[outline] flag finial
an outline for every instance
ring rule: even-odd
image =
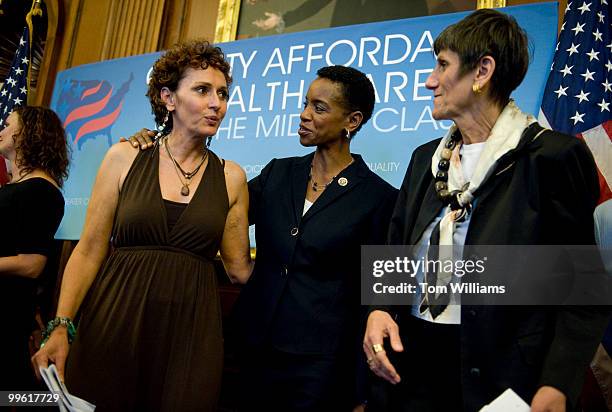
[[[43,15],[42,8],[41,9],[42,0],[33,0],[32,5],[30,11],[26,16],[26,21],[28,21],[31,25],[31,20],[32,16],[41,16]]]

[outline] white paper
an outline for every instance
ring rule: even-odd
[[[530,406],[517,394],[510,388],[505,391],[498,397],[490,403],[482,408],[479,412],[530,412]]]
[[[39,368],[40,373],[49,390],[59,395],[58,405],[61,412],[93,412],[96,406],[69,393],[66,387],[59,377],[56,367],[53,364],[47,368]]]

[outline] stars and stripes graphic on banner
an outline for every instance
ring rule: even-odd
[[[66,132],[74,146],[80,151],[86,140],[99,138],[105,136],[109,147],[112,145],[112,136],[110,130],[121,113],[125,97],[134,78],[134,74],[130,73],[129,77],[117,89],[107,80],[102,79],[90,80],[74,80],[64,83],[61,87],[56,109],[59,116],[62,120]],[[120,81],[121,79],[114,78],[113,83]]]
[[[30,30],[27,24],[19,41],[19,45],[15,55],[7,77],[4,81],[0,91],[0,128],[4,128],[4,123],[9,114],[17,107],[27,104],[28,86],[28,79],[30,63]],[[0,161],[0,184],[8,182],[8,176],[6,170],[6,165],[4,161]]]
[[[600,203],[612,198],[612,46],[611,25],[608,0],[595,0],[577,1],[569,1],[565,11],[564,21],[560,32],[553,63],[544,93],[539,119],[540,123],[555,130],[582,138],[590,149],[598,166],[600,182]]]

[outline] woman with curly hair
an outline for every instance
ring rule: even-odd
[[[223,353],[220,306],[213,260],[219,249],[227,272],[233,281],[244,282],[251,272],[248,239],[248,194],[245,174],[236,163],[220,159],[208,147],[207,141],[215,134],[226,113],[231,70],[221,50],[203,41],[193,41],[172,47],[154,65],[147,94],[161,133],[154,150],[136,151],[128,143],[119,143],[110,148],[101,165],[89,205],[83,234],[65,270],[56,318],[47,329],[50,338],[34,358],[35,365],[44,366],[54,361],[61,376],[66,362],[66,385],[71,392],[94,403],[99,411],[138,410],[215,411],[221,380]],[[69,346],[75,334],[72,321],[88,292],[74,342]],[[114,250],[104,264],[111,241]]]
[[[369,396],[366,360],[360,352],[360,332],[366,313],[359,305],[359,272],[361,245],[383,244],[398,191],[371,171],[361,156],[350,151],[352,139],[372,115],[375,105],[374,86],[365,74],[353,68],[336,65],[319,69],[306,94],[298,132],[300,144],[315,150],[306,156],[272,159],[256,177],[249,181],[249,221],[256,227],[257,257],[253,273],[242,290],[234,308],[233,335],[239,355],[241,392],[239,411],[362,411]],[[144,129],[129,138],[131,142],[144,148],[153,144],[151,131]]]
[[[29,364],[28,340],[32,330],[35,307],[35,291],[38,277],[44,270],[52,245],[53,237],[64,214],[64,200],[59,188],[67,176],[68,152],[65,134],[61,122],[53,111],[40,107],[21,107],[12,112],[7,118],[3,128],[0,132],[0,154],[11,162],[12,181],[0,189],[0,212],[4,218],[0,243],[0,309],[5,316],[4,337],[0,342],[0,353],[7,355],[3,362],[4,371],[0,376],[0,390],[25,390],[34,388],[34,375]]]

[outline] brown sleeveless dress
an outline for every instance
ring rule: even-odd
[[[97,276],[86,301],[67,363],[66,384],[70,392],[97,405],[96,411],[215,411],[220,387],[223,357],[220,304],[212,261],[218,251],[229,207],[223,167],[218,157],[210,152],[208,165],[192,199],[172,229],[168,230],[166,210],[162,199],[158,175],[159,153],[148,151],[139,152],[127,176],[119,198],[113,231],[113,252]]]

